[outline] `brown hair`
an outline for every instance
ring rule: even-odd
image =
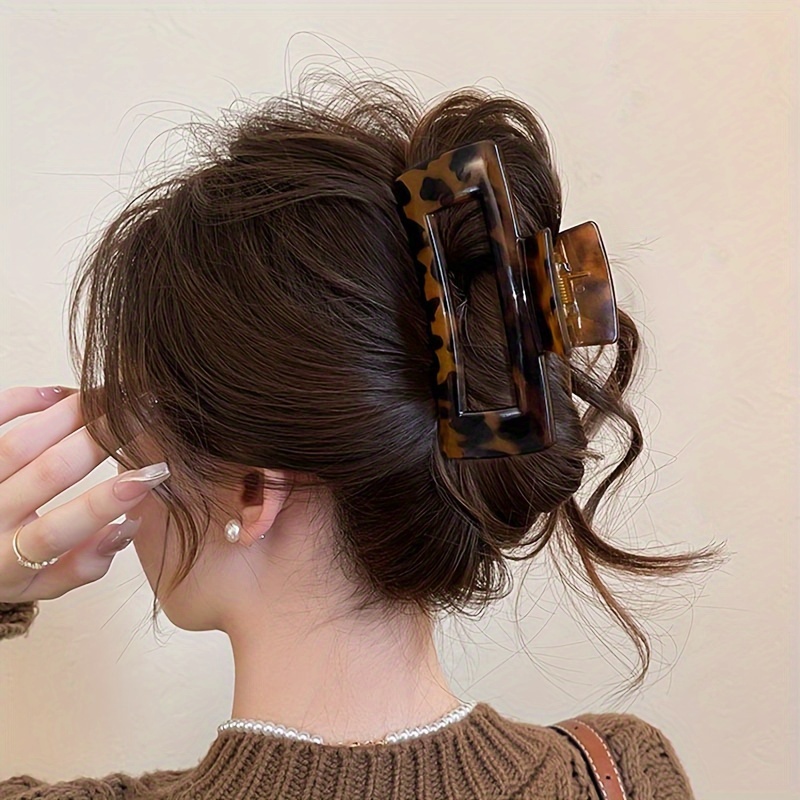
[[[391,189],[394,178],[411,165],[468,142],[492,138],[500,148],[524,236],[548,226],[555,237],[561,223],[562,195],[544,127],[535,111],[516,99],[471,87],[453,92],[427,107],[409,93],[383,80],[348,82],[325,99],[289,93],[263,102],[229,126],[209,126],[210,144],[199,163],[138,193],[108,226],[82,261],[74,283],[69,322],[71,356],[79,367],[84,419],[98,444],[129,468],[151,462],[132,440],[144,429],[158,445],[173,474],[157,491],[169,510],[183,558],[167,594],[184,579],[196,561],[209,522],[232,516],[214,502],[215,487],[236,486],[251,467],[283,470],[290,480],[268,485],[290,491],[326,489],[331,499],[337,565],[352,579],[354,609],[470,612],[508,594],[513,584],[507,561],[533,558],[553,539],[569,571],[587,583],[635,643],[642,665],[632,685],[642,683],[650,663],[649,638],[601,577],[601,569],[628,576],[667,576],[720,563],[720,545],[679,554],[649,555],[618,548],[592,526],[600,499],[644,450],[641,426],[624,397],[638,364],[641,340],[631,316],[619,309],[619,341],[566,359],[546,354],[559,441],[545,451],[512,458],[448,460],[438,450],[426,325],[409,246]],[[467,203],[448,210],[439,227],[446,251],[468,388],[467,409],[514,405],[497,291],[484,225],[478,207]],[[627,426],[625,454],[581,506],[574,496],[584,483],[587,460],[602,457],[588,443],[614,417]],[[87,305],[82,355],[76,325],[82,300]],[[607,376],[598,368],[607,352],[615,356]],[[565,387],[572,372],[574,398]]]

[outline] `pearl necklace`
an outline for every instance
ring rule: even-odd
[[[335,744],[353,747],[365,744],[392,744],[435,732],[462,719],[470,713],[476,706],[475,702],[465,702],[455,709],[429,724],[406,729],[390,733],[381,740],[349,743],[339,742]],[[218,726],[219,732],[231,729],[239,731],[258,733],[320,744],[325,744],[321,736],[311,734],[271,722],[248,719],[233,718]]]

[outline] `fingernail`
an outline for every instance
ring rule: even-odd
[[[62,386],[49,386],[47,387],[42,387],[37,389],[38,393],[48,402],[54,402],[64,398],[68,394]]]
[[[132,500],[144,494],[150,489],[156,486],[169,477],[170,473],[166,462],[160,462],[141,469],[124,473],[114,482],[113,493],[119,500]]]
[[[126,518],[125,521],[120,524],[112,531],[98,544],[97,551],[99,555],[108,556],[120,551],[130,544],[140,525],[141,519],[134,520]]]

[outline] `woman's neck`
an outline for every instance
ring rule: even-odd
[[[284,601],[277,607],[265,607],[249,617],[244,625],[227,627],[234,657],[235,677],[232,717],[270,721],[321,736],[326,743],[376,740],[393,731],[432,722],[457,707],[462,700],[451,692],[441,668],[429,621],[404,617],[393,622],[373,623],[354,616],[325,619],[325,607],[308,602],[292,608]]]

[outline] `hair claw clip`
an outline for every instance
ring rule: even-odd
[[[498,147],[493,141],[485,140],[456,148],[406,170],[394,181],[394,194],[407,231],[428,321],[435,372],[434,392],[439,414],[438,429],[439,446],[446,457],[475,458],[511,456],[540,451],[556,443],[555,426],[544,352],[548,350],[567,357],[573,347],[610,343],[618,339],[618,322],[613,283],[605,250],[596,223],[586,222],[562,232],[553,243],[551,231],[546,228],[529,237],[521,237]],[[447,281],[447,265],[437,227],[436,213],[446,207],[473,199],[480,201],[493,255],[517,406],[506,408],[466,411],[466,392],[463,365],[459,355],[455,318]]]
[[[528,285],[535,299],[534,308],[539,311],[539,324],[543,348],[567,357],[573,347],[614,343],[618,337],[618,320],[614,290],[609,264],[598,226],[594,221],[587,221],[560,233],[553,244],[551,231],[546,228],[523,240],[527,269],[526,276]]]

